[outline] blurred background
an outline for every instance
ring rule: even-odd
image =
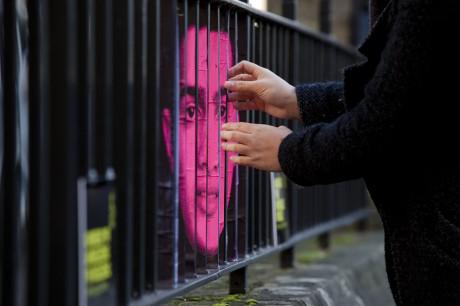
[[[264,11],[268,11],[280,15],[286,16],[286,11],[290,5],[297,5],[297,15],[295,19],[300,23],[312,29],[330,34],[336,39],[342,43],[357,46],[366,36],[369,28],[368,7],[368,0],[269,0],[248,0],[247,2],[253,7]]]

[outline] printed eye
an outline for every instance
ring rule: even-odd
[[[220,105],[219,112],[219,116],[221,117],[225,117],[227,109],[226,106],[222,105],[221,107]]]
[[[195,116],[195,106],[191,105],[186,108],[186,115],[188,120],[194,120]]]

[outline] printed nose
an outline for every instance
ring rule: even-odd
[[[198,145],[199,145],[198,154],[198,161],[197,159],[198,165],[198,169],[204,171],[206,170],[206,164],[207,166],[206,157],[206,139],[203,139],[203,141],[199,140]]]
[[[218,142],[218,136],[212,136],[209,132],[207,142],[206,139],[206,135],[204,135],[205,138],[201,141],[199,141],[198,164],[198,168],[203,171],[208,171],[208,175],[218,175],[219,157],[219,152],[220,150]]]
[[[218,165],[219,161],[218,160],[217,147],[214,151],[213,149],[213,154],[211,154],[209,155],[208,164],[208,169],[209,175],[218,175]]]

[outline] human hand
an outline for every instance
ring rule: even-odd
[[[228,97],[229,101],[233,101],[238,110],[261,110],[275,117],[283,119],[300,119],[300,114],[297,103],[297,98],[294,87],[271,71],[248,61],[242,61],[229,69],[229,79],[223,86],[230,91]]]
[[[246,122],[239,122],[237,123],[227,123],[222,126],[221,139],[228,141],[222,143],[222,147],[225,151],[238,153],[238,156],[232,156],[231,159],[235,164],[252,167],[262,170],[271,171],[281,171],[281,167],[278,160],[278,155],[279,147],[283,139],[293,131],[284,126],[274,127],[269,125],[245,123]]]

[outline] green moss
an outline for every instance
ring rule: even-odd
[[[235,294],[231,294],[233,295],[219,296],[214,296],[212,295],[208,296],[202,295],[204,296],[190,296],[184,297],[179,300],[179,299],[172,301],[174,304],[179,306],[182,305],[196,305],[200,302],[211,302],[209,303],[215,302],[211,305],[214,306],[230,306],[229,303],[236,302],[241,302],[241,295]]]
[[[220,301],[223,302],[230,302],[241,301],[240,297],[242,296],[235,294],[232,295],[229,295],[225,297]]]
[[[247,300],[246,301],[246,305],[254,305],[258,304],[258,301],[254,299],[249,299]]]
[[[303,253],[298,255],[297,258],[298,262],[306,264],[316,262],[320,260],[325,258],[327,256],[327,252],[326,252],[322,250],[308,250]]]
[[[332,243],[333,246],[347,246],[352,244],[356,242],[357,240],[357,235],[354,233],[345,233],[337,235],[333,240]]]

